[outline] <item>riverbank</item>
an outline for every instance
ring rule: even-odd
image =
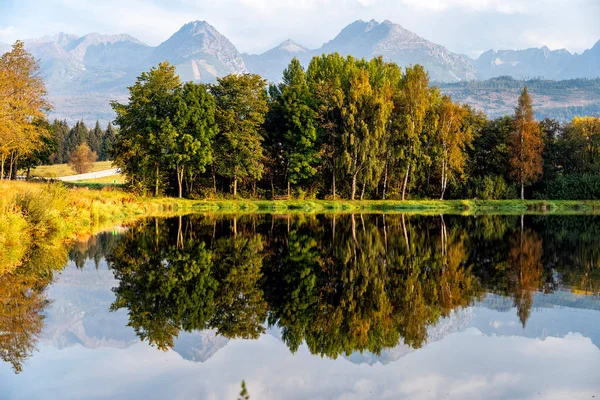
[[[360,201],[340,200],[336,201],[326,200],[203,200],[192,201],[189,205],[193,211],[288,213],[300,212],[305,213],[343,213],[360,212],[365,213],[374,212],[420,214],[438,214],[442,213],[471,215],[478,214],[506,214],[510,215],[531,214],[587,214],[600,213],[600,200],[579,201],[561,200],[420,200],[408,200],[404,201],[394,200],[372,200]]]
[[[165,216],[196,212],[235,213],[371,213],[375,212],[417,214],[461,214],[465,215],[490,214],[600,214],[600,201],[480,200],[443,200],[374,201],[282,200],[275,201],[259,200],[192,200],[162,197],[138,197],[120,190],[91,190],[87,188],[69,188],[64,185],[20,182],[1,182],[0,187],[0,273],[11,270],[22,261],[32,245],[60,243],[81,239],[114,225],[132,223],[141,218],[156,216]]]
[[[167,216],[177,214],[191,209],[193,201],[167,198],[139,198],[122,191],[103,191],[78,188],[68,188],[61,184],[53,184],[18,182],[0,182],[0,274],[11,271],[25,261],[29,250],[34,246],[57,247],[71,241],[84,239],[102,230],[118,224],[126,224],[134,222],[139,218],[151,216]]]

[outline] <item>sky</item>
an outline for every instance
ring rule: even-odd
[[[475,57],[487,49],[521,49],[546,45],[551,49],[563,48],[579,53],[593,46],[600,38],[600,0],[0,0],[0,42],[11,43],[18,39],[27,39],[64,32],[79,35],[94,32],[108,34],[127,33],[150,45],[157,45],[166,40],[184,24],[194,20],[205,20],[227,37],[241,52],[261,53],[290,38],[309,48],[317,48],[337,35],[342,28],[357,19],[382,21],[388,19],[431,41],[446,46],[449,50]]]

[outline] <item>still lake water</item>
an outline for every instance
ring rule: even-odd
[[[16,282],[0,285],[1,325],[13,327],[0,333],[0,399],[237,399],[244,379],[252,399],[590,399],[600,397],[600,216],[434,216],[358,214],[354,215],[280,215],[196,216],[148,221],[126,229],[117,229],[73,246],[66,267],[25,290]],[[52,264],[52,251],[31,255],[31,263]]]

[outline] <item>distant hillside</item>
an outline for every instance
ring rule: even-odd
[[[550,118],[568,120],[577,115],[600,115],[600,78],[592,79],[577,79],[557,81],[536,79],[524,81],[514,79],[510,77],[501,77],[482,81],[476,81],[449,83],[439,85],[442,92],[450,95],[459,102],[469,104],[477,109],[482,110],[491,117],[495,117],[513,113],[520,93],[526,84],[533,99],[537,119]]]
[[[290,39],[259,55],[241,54],[231,42],[207,21],[194,21],[184,25],[168,39],[156,47],[150,46],[127,34],[107,35],[96,33],[80,36],[64,33],[25,41],[26,48],[40,61],[42,75],[45,79],[54,109],[50,118],[66,119],[70,124],[82,119],[92,125],[97,118],[104,126],[115,117],[110,105],[110,100],[127,101],[127,89],[141,73],[165,60],[174,64],[183,80],[211,83],[218,77],[233,73],[257,73],[273,83],[282,79],[282,72],[293,57],[298,57],[306,67],[313,56],[334,52],[359,58],[370,58],[380,56],[403,67],[412,64],[422,64],[433,81],[440,83],[444,90],[456,97],[488,112],[493,116],[511,112],[523,82],[503,79],[480,82],[472,81],[479,78],[487,79],[501,75],[510,75],[519,79],[542,77],[551,79],[600,77],[600,42],[579,56],[564,50],[551,51],[546,47],[523,50],[486,51],[476,61],[455,53],[442,46],[431,42],[388,20],[382,22],[357,20],[342,29],[338,35],[317,49],[308,49]],[[529,81],[537,100],[538,114],[566,119],[575,114],[598,113],[599,104],[596,81],[553,83],[541,81]],[[0,42],[0,54],[11,47]]]
[[[531,48],[523,50],[488,50],[471,62],[477,70],[477,78],[482,79],[504,76],[511,76],[518,79],[528,79],[537,78],[552,79],[595,78],[600,77],[600,40],[593,47],[580,55],[571,53],[565,49],[551,50],[545,46],[538,48]]]

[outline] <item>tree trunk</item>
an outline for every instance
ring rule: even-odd
[[[291,187],[289,186],[291,186],[289,178],[288,177],[287,184],[287,195],[289,200],[291,193]]]
[[[6,157],[5,155],[1,155],[0,158],[0,181],[4,180],[4,168]]]
[[[402,189],[402,194],[401,198],[404,202],[405,198],[405,196],[408,180],[409,178],[410,164],[407,167],[407,168],[403,184]]]
[[[156,169],[155,184],[155,194],[154,192],[155,197],[157,197],[159,192],[159,167],[160,166],[156,165]]]
[[[356,184],[356,174],[354,174],[352,178],[351,198],[351,200],[355,200]]]
[[[447,182],[447,181],[446,160],[443,160],[442,162],[442,166],[441,185],[441,193],[440,200],[443,200],[446,188]]]
[[[177,166],[177,175],[179,191],[179,198],[182,198],[183,177],[184,171],[184,167],[182,166]]]
[[[521,182],[521,200],[522,200],[526,199],[524,197],[524,183],[522,179]]]
[[[332,180],[332,190],[333,200],[335,200],[336,196],[336,180],[335,169],[335,165],[333,169]]]
[[[363,181],[362,189],[360,198],[361,202],[364,198],[365,189],[366,185],[366,181]]]
[[[214,193],[216,196],[217,189],[216,178],[216,174],[214,170],[214,168],[212,173],[213,181],[213,187]]]
[[[236,197],[237,197],[237,177],[234,177],[233,192],[233,196]]]
[[[388,162],[386,162],[384,177],[383,189],[382,194],[382,199],[384,200],[386,199],[386,195],[388,176]]]

